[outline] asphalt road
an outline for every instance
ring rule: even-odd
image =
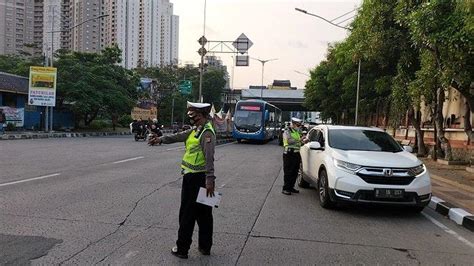
[[[189,260],[181,260],[172,256],[169,251],[176,239],[181,180],[179,165],[183,153],[182,144],[152,147],[134,141],[129,137],[104,137],[99,138],[53,139],[0,142],[0,264],[130,264],[134,265],[153,264],[188,264],[237,265],[339,264],[464,265],[474,265],[474,234],[426,208],[421,214],[408,213],[401,209],[382,207],[343,207],[336,210],[327,210],[320,208],[315,189],[302,190],[300,194],[288,196],[281,194],[282,178],[281,148],[274,143],[262,145],[248,144],[228,144],[218,147],[216,153],[217,190],[223,193],[222,205],[214,210],[215,230],[212,257],[203,257],[197,251],[196,240],[192,243]]]

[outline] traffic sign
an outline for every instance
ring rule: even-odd
[[[243,32],[232,44],[236,49],[239,53],[243,54],[247,52],[249,48],[251,48],[253,44],[253,43]]]
[[[249,66],[249,56],[243,56],[237,55],[236,58],[236,66]]]
[[[179,89],[182,95],[183,94],[187,95],[191,94],[192,86],[192,82],[189,80],[182,80],[179,85]]]
[[[207,42],[207,38],[206,40],[205,36],[203,36],[199,38],[198,43],[202,46],[204,46]]]
[[[202,47],[198,50],[198,54],[201,56],[204,56],[207,52],[208,51],[204,48]]]

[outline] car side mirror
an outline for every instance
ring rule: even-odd
[[[319,142],[315,141],[313,141],[309,143],[309,148],[312,150],[324,150],[324,149]]]
[[[410,146],[403,146],[403,147],[406,152],[413,153],[413,148]]]

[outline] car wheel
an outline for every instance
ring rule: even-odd
[[[302,163],[301,165],[300,163],[300,167],[298,172],[297,181],[298,186],[302,188],[309,188],[309,184],[308,182],[304,180],[303,175]]]
[[[241,139],[237,139],[237,142],[240,143],[243,141]]]
[[[327,174],[326,170],[322,169],[320,172],[318,180],[318,192],[319,196],[320,204],[323,208],[329,209],[334,207],[334,203],[331,199],[329,193]]]

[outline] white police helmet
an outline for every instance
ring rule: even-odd
[[[302,120],[298,118],[294,117],[292,117],[291,120],[292,123],[297,124],[302,124]]]

